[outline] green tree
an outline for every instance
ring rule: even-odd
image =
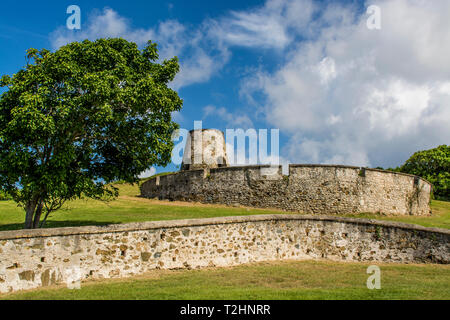
[[[2,76],[0,86],[8,88],[0,97],[0,190],[9,194],[25,211],[25,228],[41,228],[50,213],[60,208],[65,201],[84,196],[103,199],[117,196],[117,190],[108,183],[118,180],[136,182],[140,173],[153,165],[166,166],[169,162],[173,145],[171,134],[179,126],[171,120],[171,113],[180,110],[183,103],[176,92],[167,86],[179,70],[178,59],[174,58],[158,63],[157,46],[151,41],[140,51],[136,44],[119,38],[69,43],[56,51],[31,49],[27,51],[27,65],[12,76]]]
[[[5,192],[1,190],[0,191],[0,201],[12,200],[11,199],[11,197]]]
[[[420,176],[426,179],[432,183],[434,187],[434,195],[444,199],[450,199],[450,146],[442,145],[436,148],[424,151],[420,151],[413,154],[400,168],[401,172],[412,174]]]

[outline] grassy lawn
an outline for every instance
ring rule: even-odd
[[[281,299],[285,300],[294,299],[450,299],[450,266],[440,265],[421,265],[379,264],[381,271],[381,290],[370,290],[365,286],[368,276],[366,272],[369,263],[350,263],[308,260],[310,261],[301,261],[268,262],[224,268],[193,270],[155,270],[145,275],[127,279],[89,281],[81,284],[81,290],[70,290],[62,286],[16,293],[0,295],[0,299],[48,299],[52,300],[73,299],[147,299],[155,300],[164,299],[210,299],[214,300],[233,299],[268,299],[272,300]]]
[[[366,286],[368,263],[341,263],[326,261],[279,261],[245,265],[229,268],[193,270],[155,270],[145,275],[126,279],[89,281],[82,284],[82,290],[69,290],[62,286],[16,293],[0,295],[0,299],[176,299],[450,299],[450,266],[441,265],[387,264],[380,264],[382,275],[382,290],[369,290]],[[67,203],[63,209],[53,214],[48,222],[47,227],[56,227],[111,224],[118,223],[240,215],[286,213],[282,211],[248,208],[240,208],[192,203],[161,201],[139,198],[139,187],[120,183],[120,195],[118,199],[109,203],[92,200],[78,200]],[[368,214],[346,216],[397,221],[422,225],[428,227],[450,228],[450,202],[432,201],[433,215],[425,217],[402,216],[398,217]],[[0,231],[18,229],[23,227],[24,212],[11,201],[2,201],[0,205]]]
[[[137,185],[119,184],[120,195],[117,200],[110,202],[105,202],[89,199],[72,201],[68,203],[60,210],[52,214],[45,227],[60,227],[114,224],[134,222],[216,217],[225,216],[290,213],[285,211],[248,208],[227,207],[222,205],[209,205],[177,202],[161,201],[139,198],[139,189]],[[415,217],[411,216],[391,217],[373,214],[353,215],[347,216],[398,221],[422,225],[428,227],[450,228],[450,202],[432,201],[432,207],[433,215],[425,217]],[[23,209],[18,207],[13,201],[0,201],[0,231],[22,229],[25,215]]]
[[[345,215],[350,217],[354,217],[383,220],[395,221],[413,224],[422,225],[420,226],[450,229],[450,202],[434,200],[432,200],[431,206],[432,212],[432,216],[388,216],[377,214],[375,214]]]
[[[118,186],[120,190],[120,195],[118,199],[110,202],[105,202],[96,200],[88,199],[77,200],[66,203],[62,209],[53,213],[49,218],[46,224],[47,228],[93,225],[103,225],[136,222],[216,217],[225,216],[248,215],[281,213],[285,212],[271,210],[239,208],[229,207],[218,205],[207,205],[178,202],[161,201],[141,198],[137,197],[140,193],[137,185],[119,184]],[[18,207],[13,201],[0,201],[0,231],[22,229],[23,225],[25,214],[23,209]]]

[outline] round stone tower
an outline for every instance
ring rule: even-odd
[[[205,168],[215,168],[228,166],[228,163],[226,151],[226,145],[223,131],[212,129],[199,129],[197,130],[191,130],[187,138],[181,170],[193,170]]]

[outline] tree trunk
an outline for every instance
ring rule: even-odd
[[[35,212],[36,206],[36,202],[35,200],[32,200],[28,201],[25,207],[26,215],[25,223],[24,228],[27,229],[32,229],[33,227],[33,217]]]
[[[39,201],[39,204],[37,206],[36,211],[34,216],[33,229],[35,229],[39,228],[39,224],[42,212],[43,206],[43,202],[41,201]]]

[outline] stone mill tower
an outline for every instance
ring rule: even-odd
[[[205,168],[215,168],[228,166],[228,161],[226,151],[226,146],[224,134],[222,131],[214,129],[200,129],[196,130],[191,130],[187,138],[181,170],[193,170]]]

